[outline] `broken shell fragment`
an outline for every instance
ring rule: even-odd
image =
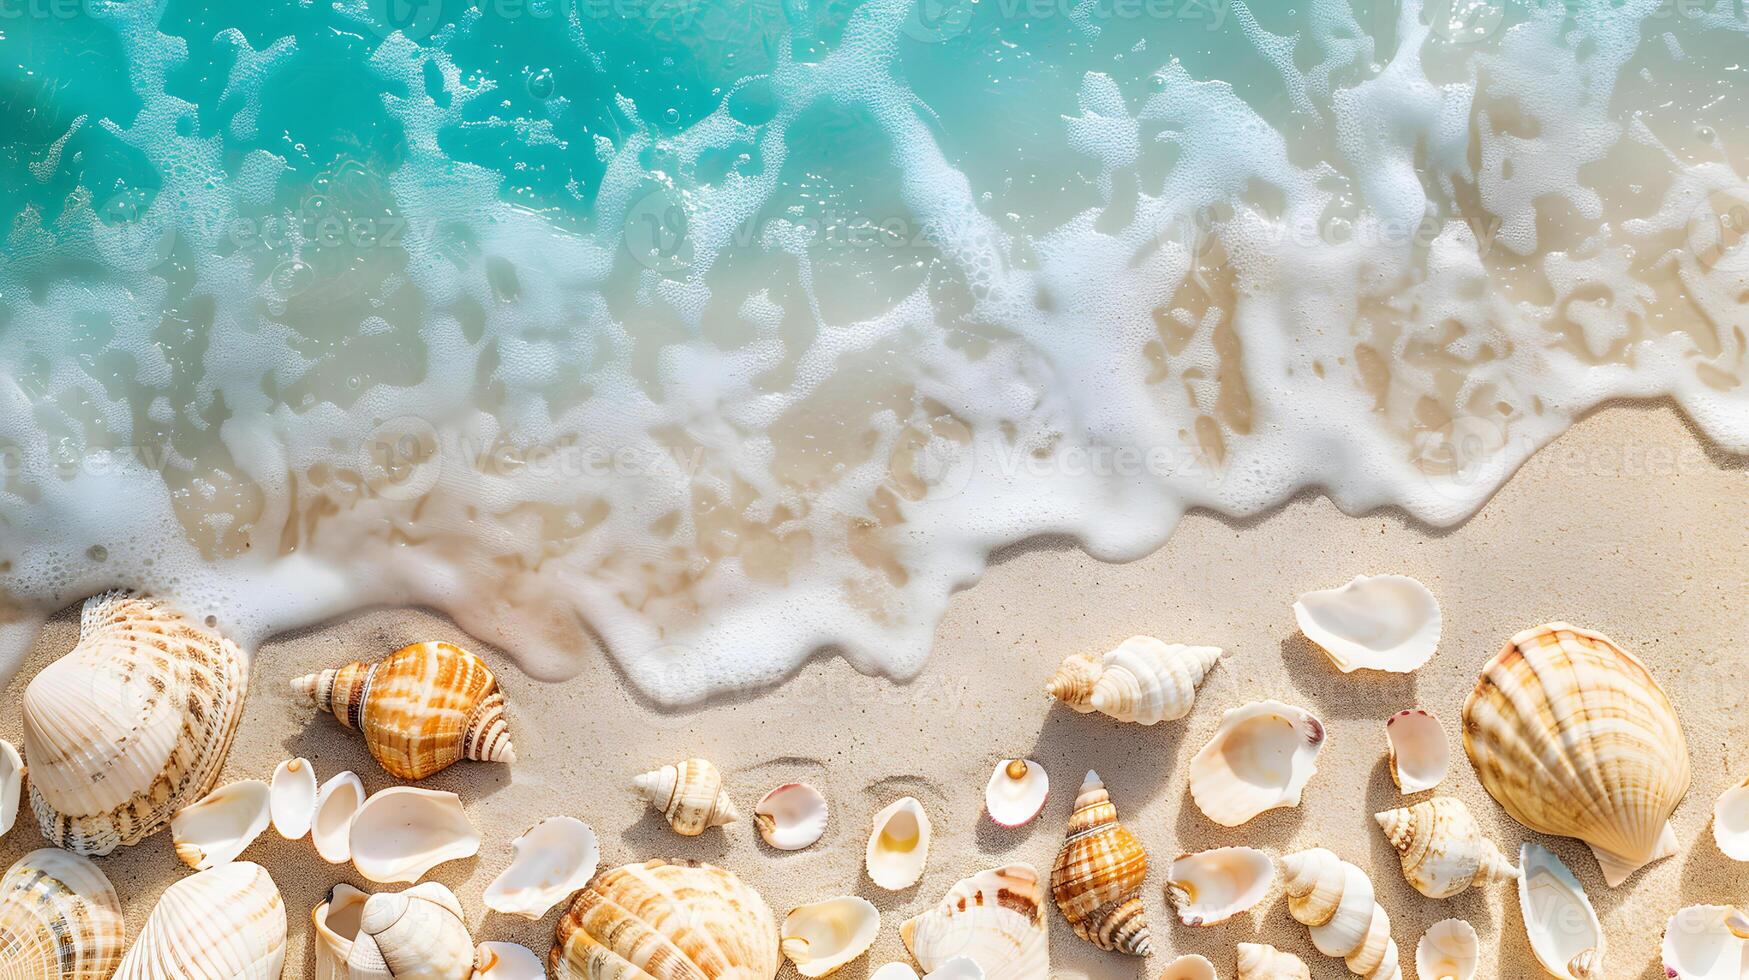
[[[1343,958],[1349,971],[1370,980],[1401,980],[1398,948],[1390,933],[1390,921],[1386,911],[1376,901],[1373,886],[1363,870],[1321,847],[1287,855],[1283,860],[1289,911],[1295,920],[1307,925],[1314,945],[1323,955]]]
[[[224,977],[228,980],[280,980],[286,953],[287,919],[279,890],[265,869],[251,862],[233,862],[183,878],[165,891],[115,973],[115,980],[187,980],[192,977]]]
[[[755,822],[763,839],[774,848],[787,851],[804,849],[817,842],[824,832],[828,817],[827,800],[817,789],[806,783],[787,783],[768,792],[754,807]]]
[[[205,870],[232,862],[267,828],[270,821],[270,787],[260,780],[245,780],[226,785],[179,812],[171,821],[171,832],[178,858],[194,870]]]
[[[24,855],[0,879],[0,975],[12,980],[109,980],[121,959],[125,942],[123,913],[112,884],[94,862],[75,853],[55,848],[42,848]]]
[[[1340,588],[1309,592],[1301,596],[1293,608],[1299,628],[1344,673],[1363,668],[1406,674],[1422,666],[1435,653],[1441,633],[1441,612],[1435,596],[1417,580],[1403,575],[1358,576]]]
[[[1022,826],[1034,819],[1041,811],[1048,795],[1048,777],[1043,766],[1030,760],[1010,759],[998,763],[987,785],[985,799],[987,813],[995,823],[1009,828]]]
[[[17,751],[10,742],[0,739],[0,837],[4,836],[14,825],[19,808],[24,772],[24,764]]]
[[[1187,954],[1178,957],[1166,966],[1159,980],[1218,980],[1213,964],[1204,957],[1194,954]]]
[[[1048,928],[1043,911],[1044,894],[1039,873],[1030,865],[1018,863],[982,871],[955,884],[935,907],[901,924],[900,938],[925,971],[944,970],[955,957],[969,957],[977,963],[987,980],[1046,980],[1049,973]]]
[[[276,769],[270,785],[270,813],[273,827],[280,836],[289,840],[300,840],[309,833],[314,816],[318,787],[314,771],[307,759],[297,758],[282,762]]]
[[[581,891],[557,924],[548,964],[552,980],[589,980],[626,975],[626,963],[646,963],[658,950],[665,961],[653,977],[698,980],[773,980],[779,969],[778,927],[770,909],[760,895],[727,870],[706,864],[686,865],[654,860],[603,871]]]
[[[1436,716],[1422,709],[1408,709],[1393,715],[1386,724],[1389,769],[1393,781],[1404,795],[1411,794],[1434,788],[1443,780],[1448,771],[1449,750],[1443,730]]]
[[[351,771],[336,774],[321,785],[316,797],[311,826],[311,838],[320,858],[331,864],[342,864],[351,860],[350,834],[352,821],[366,799],[362,781]]]
[[[1148,956],[1151,943],[1140,891],[1147,872],[1147,856],[1140,842],[1118,821],[1117,811],[1096,772],[1089,770],[1080,789],[1069,822],[1067,836],[1056,857],[1051,876],[1052,895],[1058,908],[1078,936],[1100,948],[1135,956]]]
[[[1298,806],[1305,785],[1317,771],[1316,761],[1326,739],[1322,721],[1303,709],[1270,699],[1227,710],[1213,738],[1193,757],[1190,768],[1190,790],[1197,807],[1210,819],[1221,826],[1239,826],[1269,809]]]
[[[724,787],[721,773],[713,763],[701,758],[692,758],[639,775],[632,781],[637,794],[665,816],[675,832],[685,836],[698,836],[711,827],[727,825],[740,818]]]
[[[569,817],[559,816],[545,819],[512,843],[514,856],[509,866],[493,880],[484,893],[484,904],[493,911],[536,920],[588,883],[598,868],[600,852],[596,834],[585,822]]]
[[[1309,968],[1299,957],[1266,944],[1248,943],[1238,943],[1236,950],[1237,980],[1310,980]]]
[[[1192,709],[1197,686],[1225,652],[1215,647],[1168,644],[1155,637],[1135,635],[1099,657],[1082,654],[1069,657],[1047,684],[1046,693],[1081,713],[1097,711],[1120,721],[1149,725],[1185,717]]]
[[[346,883],[338,883],[331,889],[327,899],[312,911],[311,918],[316,937],[313,943],[316,963],[316,980],[349,980],[347,961],[357,937],[364,906],[370,895]]]
[[[1273,861],[1265,852],[1247,847],[1225,847],[1207,851],[1182,855],[1172,863],[1166,885],[1167,895],[1183,923],[1189,926],[1211,926],[1222,922],[1253,907],[1266,896],[1274,880],[1275,870]]]
[[[1592,980],[1603,976],[1602,966],[1605,950],[1605,936],[1598,917],[1577,878],[1551,851],[1535,843],[1525,842],[1520,850],[1518,892],[1521,915],[1534,955],[1548,973],[1562,980]]]
[[[368,798],[353,818],[348,839],[352,865],[366,879],[380,883],[414,883],[432,868],[449,861],[472,857],[479,851],[480,837],[468,820],[458,797],[453,793],[402,786],[382,790]]]
[[[363,906],[357,937],[347,960],[353,978],[407,978],[411,980],[469,980],[475,964],[475,949],[459,901],[445,885],[430,881],[396,893],[381,893],[370,896]]]
[[[1732,906],[1698,905],[1682,908],[1667,922],[1662,945],[1662,960],[1667,976],[1681,980],[1738,980],[1749,975],[1749,916]]]
[[[545,966],[537,955],[526,947],[513,943],[489,941],[478,944],[475,953],[476,965],[472,980],[546,980],[547,975]]]
[[[1716,845],[1728,857],[1736,861],[1749,862],[1749,779],[1741,784],[1724,792],[1716,802],[1712,830]]]
[[[1377,813],[1374,818],[1399,855],[1404,877],[1419,893],[1431,898],[1449,898],[1477,885],[1517,878],[1518,872],[1505,855],[1485,837],[1465,804],[1455,797],[1437,797],[1408,807]]]
[[[1423,980],[1473,980],[1479,957],[1479,944],[1476,932],[1467,922],[1459,919],[1444,919],[1431,926],[1418,942],[1416,953],[1416,975]]]
[[[781,950],[802,976],[812,978],[827,976],[863,954],[870,948],[879,932],[880,914],[873,904],[859,897],[840,897],[795,907],[784,919],[781,929]]]
[[[920,802],[908,795],[890,804],[875,816],[871,835],[865,851],[865,867],[870,880],[888,891],[899,891],[914,885],[922,876],[926,864],[932,833],[930,821]]]

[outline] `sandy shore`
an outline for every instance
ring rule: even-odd
[[[1049,870],[1079,777],[1094,767],[1152,858],[1147,891],[1156,955],[1147,963],[1093,950],[1053,914],[1053,964],[1060,977],[1152,977],[1177,952],[1202,952],[1230,978],[1235,942],[1258,940],[1300,953],[1318,978],[1348,976],[1339,961],[1318,955],[1276,891],[1259,909],[1217,928],[1181,927],[1162,898],[1165,864],[1179,852],[1243,843],[1278,853],[1323,845],[1370,870],[1411,976],[1414,944],[1429,924],[1452,915],[1471,921],[1483,938],[1481,977],[1537,977],[1511,891],[1499,886],[1436,902],[1412,892],[1370,814],[1401,800],[1383,766],[1383,719],[1402,707],[1425,706],[1445,720],[1455,764],[1440,792],[1464,798],[1491,836],[1512,854],[1528,834],[1483,792],[1463,755],[1455,724],[1478,668],[1514,630],[1557,617],[1602,630],[1647,660],[1680,711],[1693,760],[1694,784],[1674,818],[1685,851],[1608,890],[1588,849],[1574,840],[1542,838],[1580,875],[1608,929],[1607,978],[1663,978],[1658,943],[1666,917],[1684,904],[1749,902],[1749,865],[1730,862],[1711,843],[1712,801],[1749,768],[1749,471],[1743,460],[1707,453],[1668,407],[1616,407],[1587,420],[1533,460],[1479,515],[1457,530],[1435,532],[1391,513],[1350,518],[1310,495],[1266,518],[1240,524],[1194,514],[1162,552],[1128,566],[1105,565],[1055,541],[1014,547],[953,604],[926,672],[905,686],[855,673],[838,659],[818,657],[782,688],[666,715],[635,697],[604,658],[567,684],[537,684],[485,647],[511,697],[519,761],[514,768],[462,763],[426,782],[459,793],[486,841],[478,858],[441,867],[434,876],[457,890],[478,939],[521,941],[545,957],[558,909],[536,924],[484,912],[480,893],[510,858],[509,841],[545,815],[578,815],[600,833],[605,867],[661,855],[722,863],[757,886],[779,915],[795,904],[843,894],[865,895],[883,910],[883,932],[871,954],[839,975],[854,980],[905,953],[895,928],[972,871],[1016,859]],[[321,778],[352,768],[372,791],[392,784],[352,733],[290,701],[289,678],[431,637],[469,641],[447,620],[421,611],[377,611],[266,644],[255,663],[250,699],[224,778],[266,778],[283,757],[308,756]],[[1331,737],[1300,809],[1272,811],[1236,830],[1213,826],[1188,800],[1185,766],[1227,707],[1268,696],[1303,705],[1325,719]],[[1297,634],[1289,605],[1298,593],[1378,570],[1410,573],[1433,587],[1445,608],[1445,634],[1438,656],[1411,677],[1340,675]],[[1190,718],[1146,729],[1052,707],[1039,687],[1064,654],[1106,648],[1134,632],[1226,647],[1234,654],[1211,674]],[[825,839],[806,852],[774,852],[746,822],[683,840],[627,790],[634,773],[694,753],[718,762],[742,811],[778,782],[805,778],[827,792],[833,813]],[[860,872],[869,819],[883,804],[909,793],[927,805],[937,834],[923,881],[902,893],[881,892]],[[335,881],[366,882],[269,831],[245,855],[273,872],[292,916],[287,978],[311,975],[307,913]],[[1044,815],[1027,828],[1003,831],[981,816],[982,787],[996,759],[1020,753],[1043,762],[1054,783]],[[164,888],[183,873],[165,834],[101,862],[126,902],[131,938]],[[70,610],[53,621],[0,703],[15,705],[26,680],[74,642]],[[0,844],[0,863],[42,844],[29,812]],[[0,711],[0,738],[20,739],[16,710]]]

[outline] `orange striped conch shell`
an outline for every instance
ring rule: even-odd
[[[1096,772],[1088,771],[1076,800],[1065,841],[1058,853],[1050,878],[1054,901],[1077,935],[1100,948],[1136,956],[1149,955],[1150,939],[1140,893],[1147,869],[1147,855],[1137,839],[1118,822],[1116,810]]]
[[[121,959],[124,946],[124,920],[116,893],[104,873],[88,859],[64,850],[45,848],[30,852],[13,865],[0,880],[0,976],[12,980],[109,980]]]
[[[772,980],[780,963],[778,928],[773,912],[757,892],[728,871],[708,864],[683,864],[656,860],[624,866],[600,873],[579,893],[558,923],[547,967],[553,980]]]
[[[421,780],[462,759],[508,763],[515,762],[505,711],[506,701],[491,670],[480,657],[443,641],[413,644],[373,664],[353,663],[293,680],[294,691],[347,726],[361,732],[373,757],[392,775],[405,780]]]

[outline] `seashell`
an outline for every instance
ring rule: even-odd
[[[546,967],[537,955],[526,947],[514,943],[500,942],[481,942],[475,951],[476,967],[472,980],[546,980]]]
[[[1416,960],[1416,975],[1423,980],[1473,980],[1479,958],[1479,944],[1476,932],[1467,922],[1459,919],[1445,919],[1432,925],[1417,943]]]
[[[841,897],[799,906],[790,911],[781,926],[781,950],[802,976],[812,978],[827,976],[865,953],[872,945],[879,931],[880,913],[873,904],[859,897]]]
[[[1374,818],[1399,855],[1404,877],[1419,893],[1431,898],[1449,898],[1479,884],[1516,879],[1518,872],[1509,860],[1482,832],[1465,804],[1454,797],[1438,797],[1407,807],[1377,813]]]
[[[1238,943],[1236,951],[1237,980],[1310,980],[1310,973],[1306,964],[1298,957],[1269,945],[1253,943]]]
[[[955,884],[935,907],[901,924],[899,934],[909,952],[926,971],[941,971],[956,957],[968,957],[977,963],[987,980],[1046,980],[1049,974],[1048,926],[1044,919],[1042,886],[1038,872],[1030,865],[1017,863],[982,871]]]
[[[171,885],[162,896],[115,974],[115,980],[183,980],[224,977],[228,980],[280,980],[286,953],[287,918],[279,890],[263,867],[250,862],[234,862],[195,874]]]
[[[1716,802],[1712,830],[1716,845],[1728,857],[1737,861],[1749,861],[1749,779],[1741,784],[1724,792]]]
[[[404,980],[470,980],[475,964],[475,948],[458,899],[445,885],[430,881],[396,893],[378,893],[367,898],[360,917],[358,934],[347,960],[353,980],[400,978]]]
[[[713,764],[703,758],[692,758],[642,774],[633,780],[636,793],[665,816],[675,832],[685,836],[698,836],[711,827],[726,825],[739,819],[739,815],[727,793],[723,790],[721,774]]]
[[[1207,851],[1182,855],[1171,864],[1166,888],[1167,894],[1183,923],[1189,926],[1211,926],[1222,922],[1257,905],[1267,894],[1274,880],[1275,868],[1272,859],[1265,852],[1247,847],[1225,847]]]
[[[171,832],[178,858],[194,870],[205,870],[231,862],[249,846],[270,823],[270,788],[260,780],[245,780],[228,784],[180,811],[171,821]]]
[[[625,965],[628,961],[656,980],[772,980],[780,964],[777,927],[773,914],[759,894],[728,871],[708,864],[676,864],[654,860],[604,871],[580,892],[558,922],[548,965],[551,980],[590,980],[626,976]]]
[[[1358,576],[1340,588],[1304,593],[1292,608],[1301,631],[1320,648],[1337,668],[1346,673],[1359,668],[1399,673],[1411,673],[1431,658],[1437,647],[1441,630],[1441,612],[1436,598],[1422,583],[1404,575]]]
[[[81,854],[102,855],[163,830],[176,812],[213,789],[242,711],[247,682],[247,663],[234,643],[189,621],[162,602],[124,592],[112,592],[89,598],[82,608],[79,643],[30,682],[22,701],[24,755],[31,763],[29,799],[47,840]]]
[[[1013,759],[999,761],[987,785],[985,795],[986,811],[994,823],[1011,828],[1026,825],[1041,812],[1048,795],[1048,777],[1043,766],[1030,760]]]
[[[1047,684],[1046,693],[1081,713],[1096,711],[1121,721],[1149,725],[1182,718],[1190,712],[1198,686],[1212,666],[1226,654],[1220,648],[1166,643],[1153,637],[1137,635],[1097,658],[1082,654],[1069,657]]]
[[[318,791],[318,786],[313,767],[306,759],[298,758],[282,762],[276,769],[270,784],[270,816],[273,827],[280,836],[288,840],[300,840],[310,832]]]
[[[1486,665],[1463,710],[1465,747],[1484,787],[1522,825],[1544,834],[1577,837],[1592,847],[1609,886],[1616,887],[1640,867],[1676,852],[1679,845],[1668,818],[1690,785],[1690,763],[1679,723],[1669,699],[1640,661],[1597,633],[1555,622],[1519,633]]]
[[[873,971],[870,975],[869,980],[922,980],[915,970],[905,963],[895,961],[885,964]]]
[[[1398,948],[1390,934],[1390,920],[1384,909],[1375,902],[1373,886],[1364,872],[1321,847],[1288,855],[1283,859],[1290,915],[1308,927],[1315,947],[1326,956],[1342,957],[1351,973],[1374,980],[1401,980]]]
[[[1588,980],[1602,976],[1602,962],[1606,948],[1604,932],[1592,905],[1575,876],[1550,850],[1527,841],[1520,850],[1518,892],[1520,910],[1534,955],[1548,973],[1562,980]]]
[[[1668,977],[1683,980],[1736,980],[1749,975],[1749,915],[1734,907],[1707,905],[1698,905],[1682,908],[1667,922],[1662,945],[1662,960]]]
[[[540,919],[555,906],[586,885],[595,874],[599,864],[600,852],[596,834],[585,822],[570,817],[560,816],[545,819],[512,843],[514,856],[509,866],[493,880],[484,893],[484,904],[491,910],[532,920]]]
[[[911,797],[902,797],[875,815],[870,838],[865,850],[865,867],[871,880],[884,889],[898,891],[912,886],[921,878],[927,859],[932,833],[931,823],[920,802]]]
[[[1137,839],[1118,822],[1116,810],[1096,772],[1089,771],[1078,793],[1065,841],[1057,855],[1050,879],[1054,901],[1077,935],[1098,947],[1135,956],[1147,956],[1151,945],[1140,892],[1147,869],[1147,855]]]
[[[407,780],[421,780],[462,759],[513,764],[515,758],[505,713],[506,703],[492,671],[480,657],[447,642],[424,642],[408,646],[373,664],[353,663],[292,680],[293,691],[349,728],[360,731],[372,756],[393,776]]]
[[[1449,749],[1443,730],[1436,716],[1424,709],[1407,709],[1394,715],[1386,722],[1386,730],[1389,770],[1393,781],[1405,795],[1434,788],[1443,780],[1448,771]]]
[[[1190,768],[1190,790],[1197,807],[1210,819],[1221,826],[1239,826],[1269,809],[1298,806],[1304,786],[1317,771],[1316,760],[1324,745],[1325,733],[1322,721],[1303,709],[1272,700],[1251,703],[1226,711],[1213,738],[1193,757]]]
[[[368,880],[380,883],[411,883],[419,881],[433,866],[474,856],[479,851],[480,837],[467,818],[458,797],[453,793],[395,786],[372,795],[361,805],[351,823],[348,844],[353,867]]]
[[[985,980],[985,974],[976,961],[966,956],[959,956],[951,959],[927,975],[923,980]]]
[[[0,878],[0,975],[13,980],[109,980],[122,956],[125,939],[123,913],[111,882],[93,862],[79,855],[54,848],[42,848],[26,854]]]
[[[1159,980],[1218,980],[1213,964],[1205,957],[1195,954],[1186,954],[1178,957],[1166,966]]]
[[[343,882],[331,888],[327,899],[313,910],[311,918],[316,937],[313,943],[316,963],[316,980],[349,980],[347,962],[358,934],[364,906],[369,895]]]
[[[769,792],[754,806],[755,821],[762,837],[772,847],[787,851],[803,849],[818,841],[824,831],[828,817],[827,800],[817,789],[806,783],[786,783]]]
[[[0,837],[4,836],[14,825],[19,808],[23,778],[25,770],[23,762],[17,751],[10,742],[0,739]]]
[[[362,782],[354,773],[347,771],[338,774],[323,783],[316,796],[310,835],[320,857],[331,864],[343,864],[351,860],[350,832],[353,819],[367,798]]]

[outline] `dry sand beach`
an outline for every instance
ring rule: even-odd
[[[1062,542],[1032,542],[1005,551],[979,583],[956,597],[925,672],[906,685],[858,674],[834,657],[818,656],[784,686],[664,714],[635,696],[604,656],[566,684],[540,684],[442,618],[420,611],[378,610],[267,643],[256,655],[250,699],[223,779],[266,778],[282,758],[308,756],[321,778],[352,768],[372,791],[392,784],[352,732],[290,699],[290,678],[432,637],[458,641],[489,657],[510,697],[519,760],[513,768],[464,762],[425,782],[460,794],[485,841],[478,858],[441,867],[433,874],[459,894],[478,940],[516,940],[545,956],[557,910],[535,924],[484,912],[480,893],[510,858],[510,840],[548,814],[578,815],[601,835],[604,867],[655,857],[696,858],[724,865],[756,886],[776,911],[839,894],[862,894],[881,908],[884,926],[874,949],[839,976],[859,980],[883,963],[907,958],[895,926],[933,903],[960,876],[1015,859],[1048,870],[1083,771],[1099,770],[1124,820],[1151,853],[1147,900],[1156,956],[1144,962],[1101,952],[1078,940],[1052,911],[1053,968],[1061,977],[1153,977],[1174,954],[1199,951],[1231,977],[1235,942],[1259,940],[1301,954],[1319,979],[1348,976],[1339,961],[1320,956],[1287,912],[1280,884],[1260,907],[1217,928],[1181,927],[1161,894],[1166,864],[1179,852],[1242,843],[1279,853],[1323,845],[1370,871],[1411,975],[1414,944],[1429,924],[1452,915],[1471,921],[1483,938],[1482,978],[1537,977],[1511,889],[1497,885],[1438,902],[1412,892],[1370,814],[1400,801],[1383,764],[1383,719],[1403,707],[1422,706],[1442,717],[1455,760],[1440,791],[1465,799],[1491,837],[1510,853],[1529,835],[1483,792],[1462,753],[1455,722],[1479,667],[1515,630],[1556,618],[1601,630],[1646,661],[1677,705],[1693,757],[1694,783],[1673,820],[1685,850],[1608,890],[1589,851],[1576,840],[1540,838],[1579,874],[1608,930],[1607,978],[1663,978],[1657,947],[1666,918],[1684,904],[1749,902],[1749,865],[1730,862],[1713,845],[1709,824],[1716,795],[1749,772],[1749,470],[1744,459],[1708,451],[1668,406],[1624,405],[1598,412],[1530,461],[1476,517],[1446,532],[1388,513],[1349,517],[1311,495],[1263,518],[1239,523],[1193,514],[1163,550],[1131,565],[1103,565]],[[1326,721],[1330,740],[1299,809],[1271,811],[1235,830],[1214,826],[1188,800],[1184,768],[1226,708],[1268,696],[1306,706]],[[1438,594],[1446,618],[1440,652],[1414,675],[1339,674],[1297,633],[1290,607],[1298,593],[1384,570],[1417,576]],[[1039,692],[1064,654],[1104,649],[1136,631],[1232,651],[1204,684],[1191,717],[1147,728],[1071,713]],[[682,839],[628,790],[633,774],[694,753],[717,762],[742,813],[778,782],[805,778],[826,792],[833,810],[824,840],[800,853],[770,850],[748,821]],[[922,882],[898,894],[881,891],[861,873],[862,851],[873,812],[905,793],[925,803],[937,834]],[[292,916],[288,978],[312,974],[308,913],[335,881],[367,882],[268,831],[243,855],[271,870]],[[982,789],[995,760],[1018,754],[1042,761],[1053,783],[1043,816],[1017,831],[998,828],[981,815]],[[131,938],[164,888],[183,873],[166,833],[100,862],[125,901]],[[74,643],[74,609],[52,621],[4,695],[14,707],[28,678]],[[42,844],[28,812],[0,844],[0,863]],[[0,713],[0,738],[20,739],[17,712]]]

